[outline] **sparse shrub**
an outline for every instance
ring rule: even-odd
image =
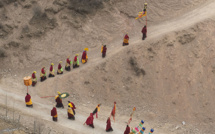
[[[132,68],[133,69],[137,76],[140,76],[141,73],[143,76],[146,74],[144,69],[139,68],[137,63],[135,59],[132,57],[131,57],[129,61],[130,64]]]
[[[0,49],[0,58],[2,58],[6,57],[6,54],[5,49],[1,48]]]
[[[68,8],[77,12],[81,14],[89,14],[93,13],[99,9],[100,9],[104,7],[103,2],[102,0],[86,0],[88,1],[84,0],[69,0],[69,4]]]
[[[12,41],[8,43],[9,47],[11,47],[18,48],[20,45],[20,43],[13,41]]]

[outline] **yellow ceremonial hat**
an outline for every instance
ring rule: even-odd
[[[33,73],[36,73],[36,71],[33,71]]]
[[[61,63],[62,63],[62,61],[58,62]]]
[[[54,65],[54,63],[51,63],[51,65]]]
[[[79,54],[76,54],[76,56],[79,56]]]
[[[62,94],[58,91],[57,92],[59,95]]]

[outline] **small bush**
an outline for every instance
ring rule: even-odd
[[[6,57],[6,54],[5,49],[1,48],[0,49],[0,58],[2,58]]]
[[[140,76],[141,73],[143,76],[146,74],[144,69],[139,68],[137,63],[135,59],[132,57],[131,57],[129,61],[130,64],[132,68],[133,69],[137,76]]]

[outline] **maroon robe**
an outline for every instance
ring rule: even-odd
[[[28,93],[25,98],[25,102],[29,102],[31,98],[31,97]]]
[[[142,30],[142,33],[145,34],[147,33],[147,29],[145,25]]]
[[[62,67],[60,63],[59,62],[58,69],[61,69]]]
[[[41,70],[42,74],[45,74],[45,71],[43,67]]]
[[[36,78],[35,73],[32,73],[32,78],[35,79]]]
[[[51,116],[53,116],[57,115],[57,111],[55,107],[53,107],[53,109],[51,111]]]
[[[106,54],[107,48],[105,47],[103,47],[103,49],[102,53],[105,54]]]
[[[89,117],[87,119],[85,123],[88,125],[93,125],[93,122],[94,118],[92,112]]]
[[[126,34],[124,38],[125,39],[129,39],[129,36]]]
[[[70,64],[70,61],[68,57],[67,59],[67,63]]]
[[[126,131],[125,129],[124,134],[129,134],[130,132],[130,128],[127,124]]]
[[[107,123],[106,127],[106,131],[110,131],[108,130],[112,129],[111,124],[110,118],[108,118],[107,122],[105,123]]]
[[[53,66],[51,64],[50,68],[50,72],[54,71],[53,70]]]
[[[82,59],[86,60],[86,51],[84,51],[83,50]]]
[[[74,57],[74,62],[78,61],[77,60],[77,56]]]

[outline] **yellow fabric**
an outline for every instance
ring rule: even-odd
[[[32,101],[31,98],[29,102],[26,102],[26,105],[32,105]]]
[[[41,71],[40,76],[41,77],[45,76]]]
[[[128,39],[124,39],[124,43],[128,43]]]
[[[59,96],[58,94],[56,97],[55,95],[55,101]]]
[[[67,63],[66,62],[66,67],[69,67],[71,65]]]
[[[73,110],[70,108],[68,108],[68,113],[72,114],[73,115],[74,115]]]
[[[86,63],[86,60],[82,59],[82,63]]]
[[[56,117],[55,118],[59,115],[56,114],[56,115],[52,117]]]
[[[139,12],[138,18],[137,16],[136,19],[137,19],[141,18],[147,15],[147,11],[145,11],[144,15],[143,12]]]
[[[70,106],[72,108],[73,107],[71,103],[69,103],[68,106]]]
[[[57,92],[59,96],[61,94],[58,90]]]
[[[103,50],[103,45],[101,48],[101,54]]]
[[[100,107],[97,106],[97,111],[99,112],[100,111]]]
[[[61,69],[58,69],[58,73],[62,73]]]
[[[35,78],[31,80],[34,82],[37,82],[37,79]]]

